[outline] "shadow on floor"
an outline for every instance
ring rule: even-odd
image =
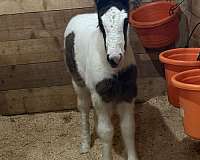
[[[157,108],[146,103],[145,105],[138,105],[136,108],[136,143],[140,159],[141,160],[192,160],[196,160],[200,159],[200,143],[187,138],[181,141],[178,141],[174,134],[172,132],[166,124],[160,112]]]
[[[136,144],[138,155],[140,160],[196,160],[200,160],[200,142],[194,141],[189,138],[186,138],[181,141],[178,140],[166,124],[159,110],[155,107],[148,104],[143,105],[137,105],[136,110]],[[116,153],[122,157],[125,157],[124,150],[124,146],[121,137],[120,130],[118,126],[119,120],[115,118],[115,125],[116,133],[113,140],[113,146]]]

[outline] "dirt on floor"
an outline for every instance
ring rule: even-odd
[[[81,155],[79,152],[80,138],[80,130],[79,113],[76,111],[66,111],[68,112],[50,113],[14,116],[7,117],[5,116],[0,116],[0,160],[96,160],[101,159],[100,142],[98,138],[93,137],[94,141],[90,153]],[[137,150],[140,160],[200,160],[200,142],[192,140],[184,134],[182,123],[182,119],[179,112],[180,110],[169,105],[166,96],[160,96],[151,99],[147,102],[143,104],[138,104],[136,107],[136,142]],[[114,160],[124,160],[123,144],[120,139],[120,135],[118,132],[113,139],[113,150]],[[91,120],[91,130],[93,130],[93,112],[91,111],[90,122]]]

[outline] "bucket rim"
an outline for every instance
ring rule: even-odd
[[[160,20],[155,21],[151,22],[143,22],[137,21],[132,18],[132,14],[133,15],[138,12],[146,8],[146,7],[162,4],[171,4],[169,5],[173,6],[177,4],[175,2],[161,1],[155,1],[157,2],[153,2],[145,4],[134,10],[130,11],[129,16],[129,20],[132,26],[136,28],[151,28],[159,26],[167,23],[175,19],[181,11],[181,8],[179,7],[176,9],[173,15],[169,15],[169,16]]]
[[[183,56],[187,54],[188,55],[197,55],[198,57],[200,50],[200,48],[175,48],[177,49],[172,49],[164,51],[165,52],[160,53],[159,58],[159,60],[163,63],[167,65],[182,66],[193,67],[194,66],[200,66],[200,61],[188,61],[178,60],[170,59],[169,56],[176,55],[183,55]]]
[[[181,80],[183,80],[185,78],[190,78],[188,77],[194,78],[199,77],[200,80],[200,69],[191,69],[193,70],[189,70],[178,73],[173,76],[172,76],[171,80],[174,86],[177,88],[185,90],[194,91],[200,91],[200,84],[198,85],[199,84],[194,84],[185,82],[181,82]]]

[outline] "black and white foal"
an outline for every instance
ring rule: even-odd
[[[65,37],[65,60],[72,77],[72,82],[75,90],[78,96],[78,108],[81,114],[81,134],[82,141],[81,148],[81,152],[85,153],[89,151],[91,140],[89,128],[89,113],[91,101],[97,115],[98,121],[97,131],[102,143],[103,149],[103,160],[112,160],[112,149],[113,127],[111,120],[112,112],[117,112],[120,117],[120,126],[124,142],[128,156],[128,160],[137,160],[135,148],[134,131],[135,133],[134,114],[135,99],[137,92],[137,88],[136,84],[137,72],[134,55],[130,46],[128,35],[129,31],[128,20],[129,3],[128,0],[96,0],[97,13],[91,14],[84,14],[73,17],[67,26],[64,37]]]

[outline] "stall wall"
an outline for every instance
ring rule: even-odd
[[[35,0],[1,0],[0,3],[0,83],[0,114],[7,115],[64,110],[76,108],[76,96],[74,93],[71,83],[71,78],[64,65],[63,54],[63,35],[67,22],[75,15],[82,13],[94,12],[95,11],[93,0],[37,0],[37,4]],[[158,58],[158,53],[149,53],[147,54],[133,30],[131,30],[131,41],[132,47],[135,53],[139,70],[139,80],[138,78],[139,94],[137,100],[139,102],[143,102],[154,96],[165,94],[165,80],[159,75],[162,71]]]

